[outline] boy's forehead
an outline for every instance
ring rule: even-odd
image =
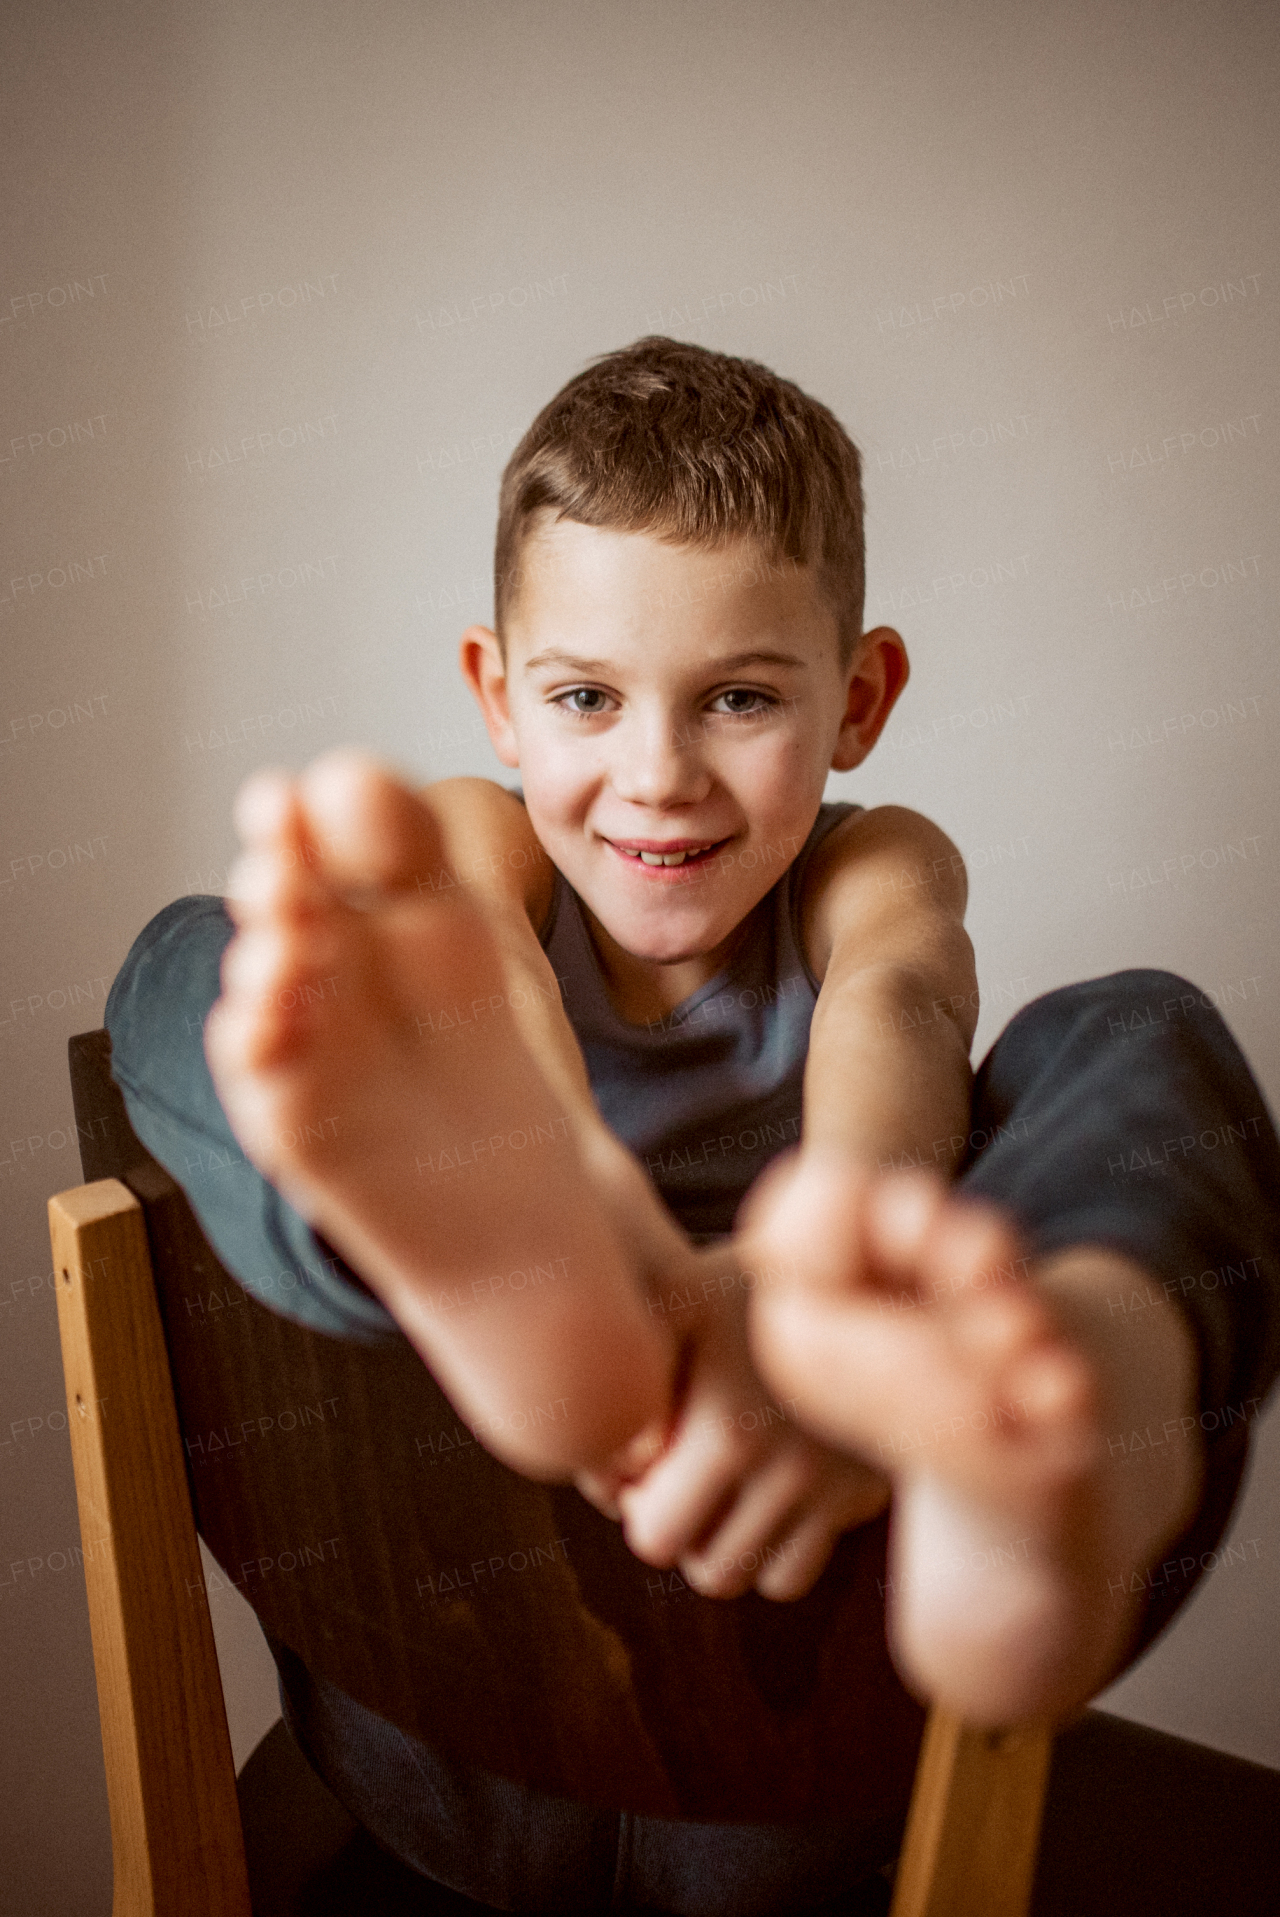
[[[664,629],[701,638],[761,628],[812,628],[815,639],[835,630],[836,620],[811,568],[764,551],[756,541],[738,536],[712,548],[681,544],[653,533],[594,527],[563,519],[537,525],[527,537],[520,559],[520,576],[508,619],[509,637],[526,656],[541,650],[552,634],[567,638],[566,628],[582,628],[622,642],[642,634],[651,639]]]

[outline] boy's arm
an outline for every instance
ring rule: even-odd
[[[489,778],[459,777],[434,782],[420,792],[438,827],[443,853],[440,869],[419,877],[419,888],[425,897],[449,898],[462,885],[485,900],[510,981],[507,1006],[579,1125],[599,1124],[581,1052],[563,1011],[558,984],[537,936],[553,903],[555,871],[519,799]]]
[[[950,1175],[966,1145],[972,1080],[968,1054],[977,1020],[978,994],[972,946],[962,924],[968,889],[962,859],[947,837],[927,819],[903,807],[887,806],[853,816],[833,831],[815,855],[806,875],[802,912],[806,949],[821,987],[813,1018],[804,1087],[804,1144],[849,1153],[874,1169],[922,1167]]]
[[[829,835],[806,872],[801,928],[812,970],[823,980],[811,1028],[805,1078],[802,1158],[833,1152],[875,1170],[892,1162],[951,1169],[967,1138],[971,1080],[968,1058],[978,999],[971,946],[962,924],[966,893],[963,863],[950,841],[927,820],[903,808],[887,807],[853,817]],[[723,1419],[714,1445],[699,1435],[706,1418],[685,1416],[665,1459],[622,1502],[633,1547],[658,1563],[680,1556],[671,1539],[705,1514],[708,1490],[761,1473],[767,1461],[748,1456],[733,1418]],[[876,1514],[887,1493],[877,1472],[827,1483],[828,1460],[812,1453],[805,1462],[815,1476],[814,1507],[821,1514],[795,1564],[796,1582],[774,1575],[765,1594],[797,1596],[817,1577],[840,1532]],[[717,1535],[700,1541],[698,1558],[680,1557],[685,1573],[700,1572],[699,1588],[728,1595],[749,1581],[735,1575],[736,1514],[732,1509]],[[699,1398],[711,1404],[730,1376],[726,1367],[713,1365]],[[732,1317],[747,1296],[745,1290],[722,1301],[719,1315]],[[732,1342],[738,1327],[726,1323],[709,1329]],[[707,1335],[699,1351],[718,1352],[716,1335]]]

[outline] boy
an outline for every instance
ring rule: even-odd
[[[358,759],[330,758],[296,782],[264,774],[241,795],[234,940],[205,1043],[221,1102],[247,1155],[360,1277],[333,1300],[353,1330],[377,1319],[363,1280],[502,1457],[529,1474],[565,1478],[623,1521],[633,1550],[721,1597],[749,1588],[761,1546],[772,1547],[758,1590],[795,1597],[818,1577],[837,1537],[897,1496],[889,1626],[906,1672],[922,1688],[979,1722],[1069,1713],[1112,1675],[1154,1616],[1149,1569],[1202,1505],[1201,1406],[1274,1375],[1275,1317],[1257,1285],[1230,1323],[1209,1298],[1174,1303],[1163,1284],[1201,1244],[1268,1243],[1270,1127],[1192,1191],[1121,1193],[1065,1091],[1059,1137],[1010,1115],[1031,1084],[985,1085],[1004,1117],[968,1180],[1018,1207],[1034,1264],[1003,1214],[951,1197],[942,1181],[987,1142],[970,1114],[969,1052],[977,1001],[959,857],[935,826],[898,808],[823,807],[825,776],[867,756],[907,678],[898,634],[862,631],[861,498],[856,451],[828,412],[762,368],[656,339],[607,358],[553,400],[511,459],[500,505],[495,629],[465,635],[461,662],[503,763],[521,770],[523,801],[483,781],[447,781],[419,799]],[[1024,1022],[1086,1087],[1089,1045],[1111,1083],[1105,1124],[1132,1063],[1096,1039],[1098,993]],[[1191,1084],[1180,1053],[1157,1114],[1257,1096],[1223,1034],[1187,1014],[1181,1027],[1215,1056]],[[744,1436],[744,1411],[761,1400],[760,1370],[853,1459],[783,1426]],[[470,1282],[497,1267],[559,1260],[557,1285],[501,1304]],[[1132,1428],[1172,1429],[1180,1438],[1121,1470],[1110,1439]],[[519,1439],[513,1410],[547,1396],[565,1400],[566,1418]],[[737,1205],[778,1151],[801,1140],[799,1157],[761,1182],[733,1241]],[[1140,1331],[1113,1304],[1138,1286],[1152,1297]],[[934,1167],[933,1178],[877,1175],[884,1162]],[[1133,975],[1106,1002],[1125,1004],[1155,975]],[[1049,1152],[1059,1152],[1061,1193],[1045,1192]]]

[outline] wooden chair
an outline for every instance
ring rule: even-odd
[[[341,1841],[357,1829],[329,1799],[277,1726],[245,1767],[238,1796],[193,1510],[190,1442],[184,1444],[171,1373],[171,1350],[157,1293],[158,1265],[173,1262],[173,1217],[186,1201],[135,1140],[126,1153],[128,1182],[105,1177],[53,1198],[49,1208],[63,1357],[106,1768],[115,1871],[114,1917],[248,1917],[333,1910],[462,1912],[480,1908],[430,1886],[364,1844],[358,1882]],[[975,1733],[935,1709],[924,1732],[893,1894],[892,1917],[1026,1917],[1031,1901],[1051,1744],[1047,1732]],[[245,1789],[271,1775],[295,1801],[279,1809],[296,1833],[308,1790],[335,1879],[346,1881],[345,1901],[327,1903],[313,1880],[302,1902],[296,1888],[269,1897],[260,1883],[278,1865],[278,1835],[266,1830]],[[102,1033],[72,1041],[78,1119],[90,1162],[105,1138]],[[1280,1808],[1276,1774],[1243,1764],[1231,1780],[1231,1802]],[[1098,1739],[1084,1736],[1083,1776],[1098,1774]],[[1247,1886],[1233,1888],[1232,1917],[1251,1912]],[[367,1876],[382,1871],[385,1902],[369,1899]],[[1057,1840],[1057,1875],[1079,1845]],[[1082,1743],[1074,1730],[1058,1741],[1069,1753]],[[1068,1889],[1074,1914],[1094,1908]],[[1036,1913],[1060,1908],[1037,1891]],[[1133,1769],[1132,1738],[1120,1760]],[[1095,1908],[1139,1910],[1132,1902]]]

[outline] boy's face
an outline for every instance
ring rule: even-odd
[[[661,966],[717,954],[798,853],[818,812],[828,770],[853,767],[871,748],[907,676],[902,640],[886,629],[865,636],[847,669],[839,664],[837,621],[808,568],[766,563],[745,540],[708,552],[664,543],[652,535],[593,528],[561,519],[531,531],[522,556],[522,586],[509,620],[505,664],[493,633],[473,627],[463,640],[462,661],[503,764],[519,768],[530,820],[547,851],[607,934],[629,955]]]

